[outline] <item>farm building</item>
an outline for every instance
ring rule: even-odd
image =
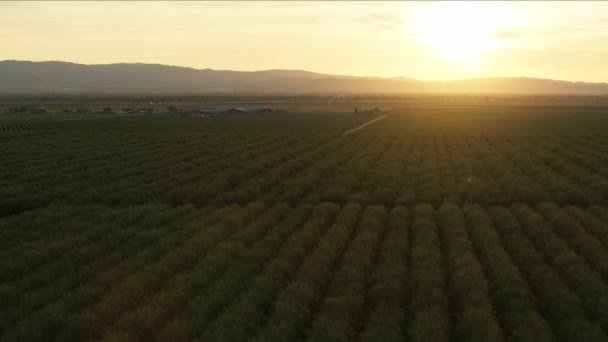
[[[266,107],[261,106],[257,105],[242,105],[224,105],[202,106],[199,107],[199,112],[204,113],[235,113],[256,112],[271,112],[272,110]]]

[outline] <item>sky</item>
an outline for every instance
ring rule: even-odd
[[[402,76],[425,80],[443,80],[491,77],[521,76],[592,82],[608,82],[608,2],[440,2],[290,1],[222,1],[218,2],[138,1],[0,1],[0,61],[9,59],[39,61],[57,60],[88,64],[101,64],[127,62],[153,63],[212,69],[251,71],[274,69],[294,69],[344,75],[392,77]]]

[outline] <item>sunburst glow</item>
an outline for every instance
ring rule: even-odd
[[[430,7],[424,8],[417,14],[412,26],[417,39],[431,51],[435,57],[473,69],[478,69],[482,67],[483,55],[492,50],[508,46],[507,42],[497,39],[493,36],[496,31],[515,27],[518,19],[513,8],[502,6],[491,6],[481,3],[466,4],[444,3],[433,3]]]

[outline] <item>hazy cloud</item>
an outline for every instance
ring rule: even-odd
[[[576,33],[582,33],[586,34],[590,32],[596,32],[597,28],[581,25],[564,25],[562,26],[546,27],[542,28],[536,27],[532,27],[512,29],[508,29],[498,30],[492,33],[492,37],[496,39],[521,39],[526,38],[559,36]]]
[[[593,23],[600,24],[608,24],[608,17],[600,17],[602,18],[598,18],[592,21]]]
[[[397,15],[390,13],[374,13],[363,16],[357,17],[355,19],[356,22],[370,24],[375,25],[376,28],[383,29],[391,29],[397,27],[398,25],[406,23],[408,20],[404,19]]]
[[[514,29],[501,29],[503,30],[499,30],[492,33],[492,38],[497,39],[517,39],[529,34],[528,30]]]

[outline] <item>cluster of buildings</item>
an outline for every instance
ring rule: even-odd
[[[0,112],[7,113],[46,113],[47,109],[44,107],[36,107],[30,108],[26,106],[22,106],[13,108],[10,107],[5,110],[1,109],[0,108]]]
[[[245,105],[240,104],[236,105],[223,105],[199,106],[199,112],[205,114],[231,113],[245,113],[249,112],[251,113],[268,112],[272,112],[273,110],[269,108],[263,106],[255,105]]]
[[[238,113],[250,113],[273,112],[273,110],[264,106],[254,105],[207,105],[203,106],[200,106],[198,112],[202,114]],[[158,108],[154,109],[150,108],[115,108],[107,107],[103,109],[102,113],[124,114],[141,113],[173,113],[184,112],[183,110],[179,110],[171,105],[169,108]]]
[[[105,107],[102,109],[65,109],[60,112],[67,114],[71,113],[76,114],[94,113],[107,114],[150,114],[173,113],[179,113],[189,115],[197,112],[196,109],[192,110],[187,110],[179,109],[174,106],[170,106],[166,108],[129,108]],[[234,105],[229,104],[225,105],[200,105],[197,111],[201,114],[244,113],[251,113],[274,112],[274,110],[264,106],[259,105],[237,104]],[[8,112],[21,113],[47,113],[46,107],[29,107],[23,106],[15,108],[8,108]]]
[[[108,113],[117,114],[132,114],[139,113],[143,114],[146,113],[169,113],[169,109],[161,108],[155,108],[157,109],[149,108],[116,108],[106,107],[99,113],[110,114]]]

